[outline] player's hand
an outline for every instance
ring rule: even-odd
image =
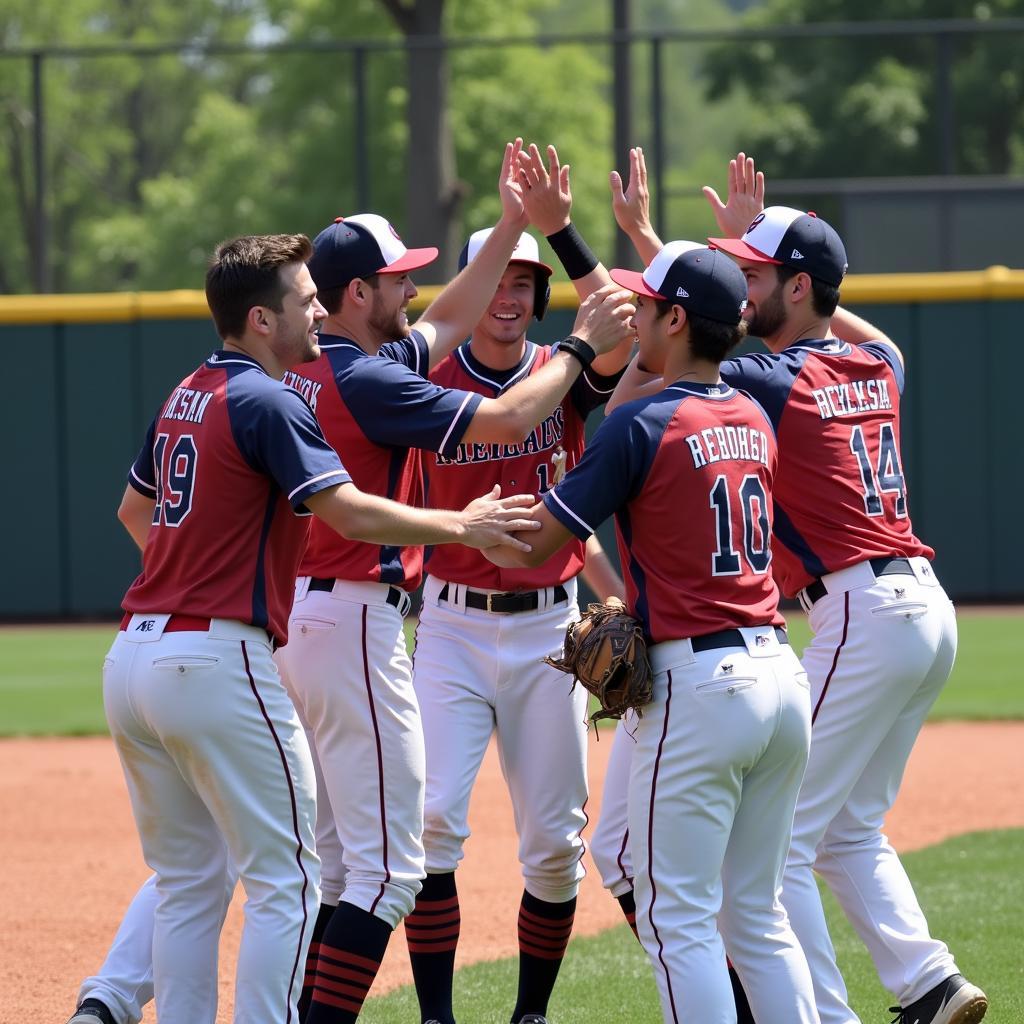
[[[523,188],[518,175],[519,158],[523,145],[523,139],[518,137],[514,141],[506,144],[498,185],[502,209],[502,219],[520,229],[525,228],[529,220],[524,203]]]
[[[558,153],[552,144],[547,147],[548,162],[546,167],[538,147],[531,143],[528,149],[518,153],[518,174],[526,210],[531,222],[544,235],[554,234],[569,224],[572,199],[569,174],[570,165],[560,165]]]
[[[460,542],[467,546],[483,549],[502,544],[506,544],[520,551],[530,552],[531,546],[515,535],[520,532],[538,530],[542,524],[530,516],[536,501],[534,495],[520,494],[500,498],[500,485],[495,485],[490,492],[469,503],[460,513],[466,532]]]
[[[620,229],[630,237],[641,234],[650,229],[650,218],[649,211],[650,199],[647,178],[647,170],[642,148],[636,147],[630,149],[630,170],[627,187],[623,189],[622,179],[618,171],[611,171],[609,177],[612,199],[613,212]]]
[[[729,162],[727,202],[723,204],[716,190],[710,186],[704,186],[702,190],[712,209],[723,237],[741,238],[753,220],[764,210],[765,181],[763,172],[756,170],[753,158],[741,152]]]
[[[637,309],[631,301],[631,293],[617,285],[606,285],[590,294],[580,307],[571,333],[586,342],[600,355],[613,349],[634,336],[633,317]]]

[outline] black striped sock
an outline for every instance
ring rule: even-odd
[[[418,895],[414,909],[405,920],[405,930],[422,1020],[436,1020],[443,1024],[454,1024],[452,996],[455,955],[460,932],[461,916],[454,872],[439,874],[428,874]]]
[[[303,1024],[352,1024],[356,1021],[370,987],[378,971],[392,931],[390,925],[369,913],[342,901],[332,914],[319,944],[312,999]]]
[[[314,984],[316,963],[323,934],[336,908],[336,904],[321,904],[315,924],[305,966],[305,971],[302,990],[298,1003],[298,1021],[304,1021],[311,1001]]]
[[[624,915],[626,920],[633,932],[635,936],[639,939],[636,922],[636,909],[634,891],[631,889],[616,898]]]
[[[518,928],[520,955],[518,996],[512,1020],[517,1022],[524,1014],[532,1013],[544,1015],[567,947],[573,926],[576,898],[562,903],[552,903],[541,900],[524,891],[519,913]]]

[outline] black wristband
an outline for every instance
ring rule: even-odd
[[[585,341],[575,336],[571,335],[558,343],[558,351],[564,351],[574,356],[582,365],[584,369],[588,369],[597,356],[596,351]]]
[[[555,233],[545,237],[571,280],[577,280],[586,276],[598,266],[599,262],[572,222]]]

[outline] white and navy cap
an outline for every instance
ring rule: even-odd
[[[529,234],[524,232],[519,238],[508,263],[521,263],[534,267],[537,275],[534,315],[538,320],[542,320],[550,298],[550,287],[549,280],[553,272],[551,267],[540,260],[538,242]],[[461,272],[476,256],[494,228],[484,228],[473,233],[470,237],[460,253],[458,267]]]
[[[529,264],[539,268],[546,276],[550,277],[552,273],[552,268],[540,260],[538,243],[529,233],[523,233],[519,237],[509,261]],[[460,253],[459,262],[460,270],[476,257],[486,240],[492,232],[494,228],[485,228],[474,232],[470,237]]]
[[[811,212],[806,213],[789,207],[775,206],[767,208],[755,218],[741,239],[723,238],[708,238],[709,245],[746,261],[790,266],[835,287],[839,287],[848,269],[846,250],[838,234],[828,223]]]
[[[405,273],[425,266],[437,259],[438,249],[434,247],[413,249],[407,248],[391,224],[384,218],[376,214],[366,213],[343,218],[339,217],[317,235],[313,242],[314,253],[307,266],[318,289],[323,290],[344,286],[356,278],[365,278],[380,273]]]
[[[747,304],[747,289],[745,277],[734,262],[723,254],[695,242],[679,240],[666,244],[643,273],[620,269],[610,269],[610,275],[615,282],[640,295],[665,300],[681,306],[689,312],[719,322],[737,325]]]

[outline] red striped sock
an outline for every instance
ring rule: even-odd
[[[311,1003],[303,1024],[352,1024],[356,1021],[370,987],[379,969],[391,932],[389,924],[364,911],[342,901],[332,916],[319,945]]]
[[[452,996],[455,955],[460,932],[461,916],[454,872],[427,875],[413,910],[405,920],[405,929],[410,958],[422,1019],[449,1024],[453,1023]]]
[[[337,905],[321,904],[315,924],[309,949],[306,960],[302,991],[298,1003],[298,1021],[304,1021],[311,1001],[314,986],[316,963],[319,952],[321,940]]]
[[[512,1015],[512,1020],[518,1020],[526,1013],[546,1014],[548,1001],[570,938],[573,925],[576,902],[575,898],[563,903],[549,903],[524,892],[518,917],[518,934],[520,954],[519,988],[516,1007]]]

